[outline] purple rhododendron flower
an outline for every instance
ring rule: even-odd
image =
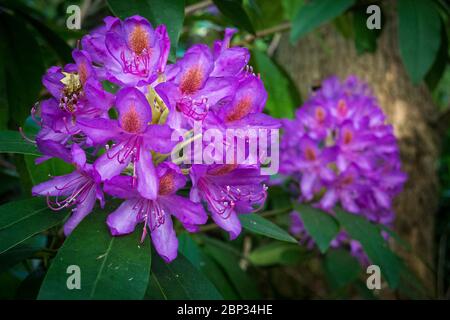
[[[260,207],[264,202],[267,196],[267,188],[264,183],[267,178],[261,175],[258,168],[229,165],[218,165],[214,166],[194,165],[191,171],[191,175],[193,183],[190,196],[192,200],[196,202],[205,201],[211,214],[213,220],[223,229],[229,232],[230,239],[234,239],[241,233],[241,225],[237,215],[239,213],[247,213],[255,211],[255,206]]]
[[[215,165],[197,164],[189,165],[173,162],[171,152],[175,146],[183,142],[179,140],[172,141],[172,134],[184,131],[192,131],[195,123],[201,123],[203,130],[213,127],[223,131],[229,128],[245,128],[249,127],[278,128],[281,123],[262,113],[267,97],[263,82],[248,65],[250,55],[248,49],[229,45],[235,30],[226,29],[224,39],[216,41],[212,49],[202,44],[193,45],[177,63],[167,65],[170,43],[164,24],[154,28],[145,18],[133,16],[123,20],[107,16],[103,25],[83,37],[80,48],[73,51],[74,63],[61,67],[51,67],[43,78],[43,83],[52,97],[40,103],[40,111],[34,107],[31,114],[41,128],[34,141],[42,155],[35,163],[41,163],[51,158],[58,158],[75,166],[75,170],[70,174],[53,178],[33,187],[33,195],[47,196],[49,206],[55,210],[72,208],[72,213],[64,227],[65,234],[69,235],[85,216],[93,210],[98,198],[101,208],[112,197],[125,199],[108,217],[106,222],[113,237],[133,232],[139,223],[143,225],[142,240],[149,234],[156,250],[168,263],[177,257],[178,245],[172,216],[189,232],[196,232],[208,219],[207,207],[212,220],[234,238],[241,233],[241,225],[237,215],[252,212],[263,206],[267,195],[266,176],[260,175],[260,165]],[[190,198],[177,194],[189,179],[192,183]],[[114,93],[105,91],[108,81],[119,87]]]
[[[185,198],[174,193],[185,185],[186,179],[181,172],[179,168],[171,164],[162,164],[157,168],[158,184],[158,195],[153,199],[149,199],[141,195],[134,187],[132,178],[128,176],[117,176],[105,183],[105,192],[116,197],[126,199],[115,211],[108,216],[107,223],[113,236],[132,233],[139,222],[144,222],[144,227],[143,238],[149,228],[151,234],[151,239],[158,253],[167,261],[173,260],[177,255],[178,247],[178,243],[173,226],[171,216],[175,216],[189,232],[197,231],[197,225],[206,223],[207,217],[206,213],[201,205],[192,202]]]
[[[72,210],[72,214],[64,226],[64,233],[67,235],[71,233],[74,228],[78,225],[85,216],[91,212],[94,207],[96,199],[99,199],[103,208],[104,202],[103,192],[100,183],[100,178],[94,167],[90,164],[86,163],[86,154],[77,144],[73,144],[69,155],[71,162],[76,166],[76,170],[69,174],[55,177],[50,180],[37,185],[32,188],[32,195],[38,195],[47,196],[47,200],[50,208],[54,210],[59,210],[75,206]],[[55,197],[54,201],[50,201],[50,197]],[[63,199],[60,197],[66,197]]]
[[[400,192],[407,176],[402,172],[399,152],[392,126],[386,124],[386,119],[375,98],[366,84],[352,76],[342,82],[334,76],[324,81],[320,90],[314,92],[307,102],[298,110],[294,120],[284,120],[284,135],[281,142],[280,155],[280,172],[294,177],[298,181],[300,193],[298,198],[299,202],[308,202],[321,209],[332,214],[335,206],[339,205],[349,212],[364,216],[373,223],[390,225],[395,217],[392,208],[392,199]],[[352,252],[363,262],[367,261],[359,243],[351,239],[342,231],[333,242],[331,246],[338,246],[349,242]],[[292,213],[292,232],[299,235],[306,235],[303,224],[298,214]],[[305,240],[311,245],[310,240]]]

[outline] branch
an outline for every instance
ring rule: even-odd
[[[189,15],[194,13],[197,11],[207,8],[213,4],[211,0],[206,0],[195,4],[187,6],[185,9],[185,15]]]

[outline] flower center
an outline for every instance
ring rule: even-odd
[[[348,130],[344,130],[343,138],[343,142],[344,144],[348,144],[352,142],[353,138],[353,136],[352,132]]]
[[[149,36],[146,30],[141,26],[136,26],[133,30],[129,36],[129,44],[131,49],[135,54],[140,55],[142,54],[144,50],[149,48]]]
[[[196,92],[201,88],[204,77],[203,71],[202,70],[200,66],[196,66],[191,68],[186,72],[182,78],[180,85],[180,91],[184,94],[188,95],[192,94]]]
[[[317,107],[315,110],[315,117],[317,121],[317,122],[322,123],[324,122],[325,118],[325,112],[323,108],[321,107]]]
[[[142,122],[136,109],[134,105],[132,105],[122,117],[121,122],[121,124],[124,130],[131,133],[137,133],[141,131],[142,123]]]
[[[338,111],[339,116],[344,117],[347,115],[347,111],[348,111],[347,105],[345,101],[341,99],[341,100],[338,101],[337,111]]]
[[[305,158],[309,161],[315,161],[316,159],[316,154],[314,150],[310,147],[307,147],[305,151]]]
[[[171,172],[164,175],[160,178],[159,185],[159,194],[161,195],[165,195],[173,193],[175,190],[174,176]]]
[[[226,118],[228,122],[239,120],[246,116],[250,111],[252,104],[252,98],[249,96],[245,96],[237,102],[233,108],[228,114]]]
[[[64,78],[60,80],[64,85],[63,94],[60,100],[59,105],[60,109],[70,113],[74,113],[76,111],[76,107],[79,99],[82,93],[82,83],[79,74],[62,72]]]

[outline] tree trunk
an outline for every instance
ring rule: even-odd
[[[310,88],[333,74],[343,78],[353,74],[368,82],[374,92],[394,129],[399,142],[404,171],[409,175],[403,191],[398,197],[395,204],[396,220],[396,230],[400,236],[411,244],[414,254],[403,254],[412,268],[424,281],[429,287],[433,287],[434,281],[432,273],[426,264],[433,265],[434,257],[434,218],[439,199],[438,178],[436,169],[439,153],[439,140],[437,132],[432,123],[432,118],[437,114],[437,107],[433,104],[431,95],[425,85],[415,86],[411,83],[399,57],[397,34],[397,23],[394,16],[384,21],[376,52],[371,54],[358,55],[352,39],[346,39],[331,25],[325,26],[301,39],[295,46],[290,45],[288,34],[283,35],[276,53],[276,59],[286,70],[295,82],[304,99],[310,94]]]

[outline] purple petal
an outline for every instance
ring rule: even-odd
[[[39,151],[43,153],[45,155],[52,157],[56,157],[61,159],[68,163],[72,162],[71,161],[71,157],[70,150],[63,145],[59,142],[51,140],[36,138],[37,148],[38,146]]]
[[[152,156],[150,151],[143,148],[140,148],[139,160],[135,162],[137,178],[137,189],[142,197],[153,200],[157,198],[158,190],[158,181],[155,169],[152,160]]]
[[[80,148],[77,144],[73,144],[71,150],[71,152],[72,162],[80,169],[84,167],[86,163],[86,155],[84,150]]]
[[[151,231],[151,237],[155,248],[158,253],[166,262],[170,262],[176,258],[178,249],[178,240],[175,233],[170,215],[166,215],[163,223]]]
[[[239,235],[242,229],[241,224],[236,213],[232,212],[225,218],[213,211],[211,213],[212,218],[217,225],[224,230],[228,232],[230,236],[230,240],[232,240],[236,239]]]
[[[215,77],[219,77],[234,76],[241,72],[248,63],[250,58],[249,52],[247,48],[235,47],[224,50],[216,59],[214,68],[210,76]]]
[[[125,200],[115,211],[108,215],[106,222],[109,228],[112,235],[115,236],[121,235],[128,234],[134,231],[136,226],[139,222],[139,211],[136,205],[136,200]]]
[[[206,223],[207,219],[207,215],[203,207],[200,203],[195,203],[181,196],[175,195],[171,195],[167,196],[162,196],[158,199],[165,207],[169,209],[171,214],[175,216],[183,225],[188,231],[197,231],[197,225],[201,225]]]
[[[77,185],[75,182],[84,178],[77,170],[69,174],[61,176],[57,176],[45,182],[41,183],[37,185],[32,188],[32,193],[35,197],[37,195],[46,196],[66,196],[71,194],[75,189]]]
[[[225,115],[225,121],[229,122],[233,121],[240,120],[249,114],[253,113],[262,112],[264,106],[267,99],[267,93],[261,80],[255,76],[249,76],[239,84],[239,88],[236,93],[236,94],[232,103],[224,109]]]
[[[122,143],[117,145],[109,150],[95,161],[94,166],[95,170],[97,171],[100,176],[102,181],[108,180],[120,174],[128,165],[131,159],[129,157],[120,162],[116,157],[109,156],[116,154],[124,146],[126,142]]]
[[[95,144],[102,145],[109,141],[119,136],[123,131],[118,125],[117,120],[106,119],[102,118],[91,119],[83,118],[77,118],[77,125],[83,133],[85,133]]]
[[[86,216],[91,212],[95,204],[96,198],[96,189],[92,187],[88,194],[86,197],[81,203],[77,204],[76,208],[73,210],[71,215],[64,225],[64,233],[67,237],[84,218]]]
[[[133,185],[133,177],[129,176],[116,176],[109,180],[104,183],[104,191],[110,195],[119,198],[126,199],[130,199],[139,197],[139,195],[136,191]]]
[[[210,73],[213,67],[213,58],[210,50],[206,45],[202,45],[195,45],[186,51],[184,57],[177,62],[180,68],[180,72],[175,76],[174,83],[179,84],[180,92],[186,95],[190,95],[195,93],[202,88]]]
[[[172,135],[172,131],[169,126],[165,125],[151,125],[147,127],[144,136],[144,144],[152,150],[161,153],[167,153],[171,152],[173,148],[179,141],[172,141],[171,137]]]
[[[128,87],[120,90],[116,96],[116,107],[119,113],[119,121],[121,128],[130,133],[137,133],[144,132],[148,125],[152,120],[152,114],[150,106],[144,94],[138,90],[132,87]]]

